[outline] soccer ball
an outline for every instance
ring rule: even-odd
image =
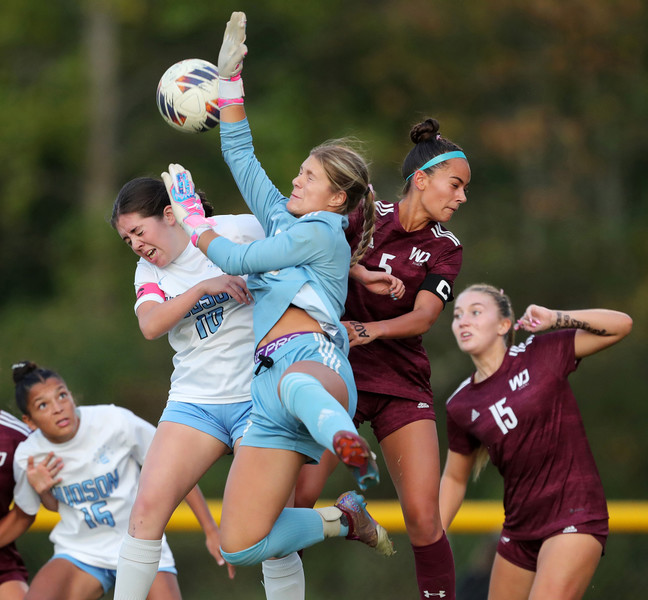
[[[207,131],[219,123],[220,112],[218,108],[218,75],[217,68],[207,61],[196,58],[183,60],[171,66],[162,76],[157,87],[156,100],[158,108],[162,116],[169,125],[183,132],[196,133]]]

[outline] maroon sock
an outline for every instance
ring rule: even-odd
[[[445,532],[438,541],[426,546],[412,546],[414,554],[417,580],[421,599],[430,599],[443,598],[447,600],[455,600],[455,575],[453,555]]]

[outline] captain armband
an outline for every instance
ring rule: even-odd
[[[454,300],[451,283],[444,276],[432,273],[428,273],[425,278],[421,286],[419,291],[422,290],[428,291],[434,294],[441,299],[445,307],[446,303]]]
[[[166,296],[162,290],[157,284],[153,283],[147,283],[140,286],[137,290],[136,294],[136,298],[139,299],[144,296],[152,294],[159,296],[163,302],[166,300]]]

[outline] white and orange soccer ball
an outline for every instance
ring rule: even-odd
[[[156,100],[158,108],[162,116],[169,125],[181,131],[191,133],[198,133],[210,130],[219,123],[218,94],[218,75],[217,68],[209,62],[202,59],[193,58],[180,61],[168,68],[161,78],[157,87]]]

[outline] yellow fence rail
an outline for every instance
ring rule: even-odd
[[[499,501],[468,501],[463,504],[450,529],[450,533],[488,533],[500,530],[504,517],[503,507]],[[616,532],[640,534],[648,533],[648,501],[609,501],[608,505],[610,516],[610,530]],[[404,532],[405,528],[402,513],[398,502],[390,500],[386,501],[368,501],[368,511],[389,531],[395,533]],[[187,505],[183,503],[174,513],[167,527],[167,531],[199,531],[200,527],[195,517]],[[41,507],[34,524],[32,530],[49,531],[58,521],[60,516]],[[221,511],[221,501],[211,499],[208,503],[214,517],[219,523]],[[330,505],[333,501],[319,501],[318,506]]]

